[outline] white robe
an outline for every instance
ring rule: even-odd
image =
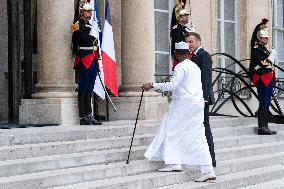
[[[165,164],[179,164],[188,166],[197,165],[212,165],[211,155],[210,157],[209,149],[205,135],[205,129],[203,124],[204,114],[204,103],[201,79],[201,72],[198,66],[188,59],[186,59],[175,67],[174,75],[170,82],[164,83],[154,83],[153,86],[155,89],[159,89],[163,91],[172,91],[172,100],[170,104],[168,112],[164,116],[159,129],[154,139],[148,148],[144,156],[150,160],[155,161],[165,161]]]

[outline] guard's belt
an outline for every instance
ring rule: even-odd
[[[93,47],[79,47],[80,50],[93,50],[95,48]]]
[[[257,70],[261,68],[269,68],[273,69],[271,65],[265,66],[267,67],[262,67],[258,65],[255,67],[255,70]]]

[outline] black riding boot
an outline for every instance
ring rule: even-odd
[[[274,135],[278,133],[275,131],[270,130],[268,126],[268,119],[269,115],[268,110],[267,108],[263,106],[264,107],[260,107],[258,111],[258,127],[259,125],[258,131],[258,135]]]
[[[92,107],[91,101],[92,97],[92,93],[86,93],[86,98],[85,102],[86,110],[86,116],[89,122],[93,125],[101,125],[102,123],[97,121],[92,115],[92,109],[91,105]]]
[[[79,113],[80,121],[80,125],[89,125],[92,123],[87,119],[86,114],[86,108],[85,104],[86,94],[85,92],[78,92],[78,103]]]

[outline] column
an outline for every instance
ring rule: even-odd
[[[36,85],[37,93],[33,95],[36,98],[49,98],[72,97],[74,96],[74,75],[72,69],[73,61],[71,58],[71,37],[70,26],[73,20],[74,4],[67,0],[46,0],[44,1],[37,1],[37,39],[38,37],[37,46],[37,60],[38,84]]]
[[[154,82],[155,64],[155,41],[154,12],[154,1],[144,0],[137,1],[127,0],[122,0],[122,47],[122,85],[121,87],[122,91],[141,91],[140,88],[141,84],[147,82]]]
[[[57,124],[76,123],[77,115],[77,110],[74,77],[74,71],[72,70],[73,62],[71,54],[71,36],[70,27],[72,23],[74,14],[74,4],[67,0],[45,0],[43,1],[37,1],[37,74],[38,82],[36,86],[36,93],[32,95],[33,99],[23,99],[20,109],[20,123],[52,123]]]
[[[114,99],[114,102],[119,112],[110,112],[110,119],[135,119],[136,116],[141,94],[141,84],[154,81],[155,65],[155,47],[154,6],[154,1],[144,0],[135,1],[131,0],[123,0],[121,3],[121,50],[122,85],[119,86],[120,90],[119,97]],[[163,114],[167,106],[167,99],[162,97],[159,93],[153,92],[145,92],[140,111],[139,119],[159,119]]]
[[[2,89],[0,92],[0,123],[7,122],[9,118],[8,111],[9,113],[8,104],[8,55],[8,47],[9,49],[8,42],[8,10],[7,1],[3,0],[0,0],[0,10],[1,8],[0,17],[0,21],[1,25],[0,30],[0,45],[1,43],[0,52],[0,58],[1,56],[0,63],[1,67],[0,68],[0,88]]]

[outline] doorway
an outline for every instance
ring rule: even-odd
[[[35,42],[36,42],[36,0],[7,0],[8,24],[8,71],[7,75],[8,83],[8,122],[16,124],[19,123],[19,108],[22,98],[31,98],[31,96],[34,92],[36,76],[35,72],[36,70],[35,62],[36,46]]]

